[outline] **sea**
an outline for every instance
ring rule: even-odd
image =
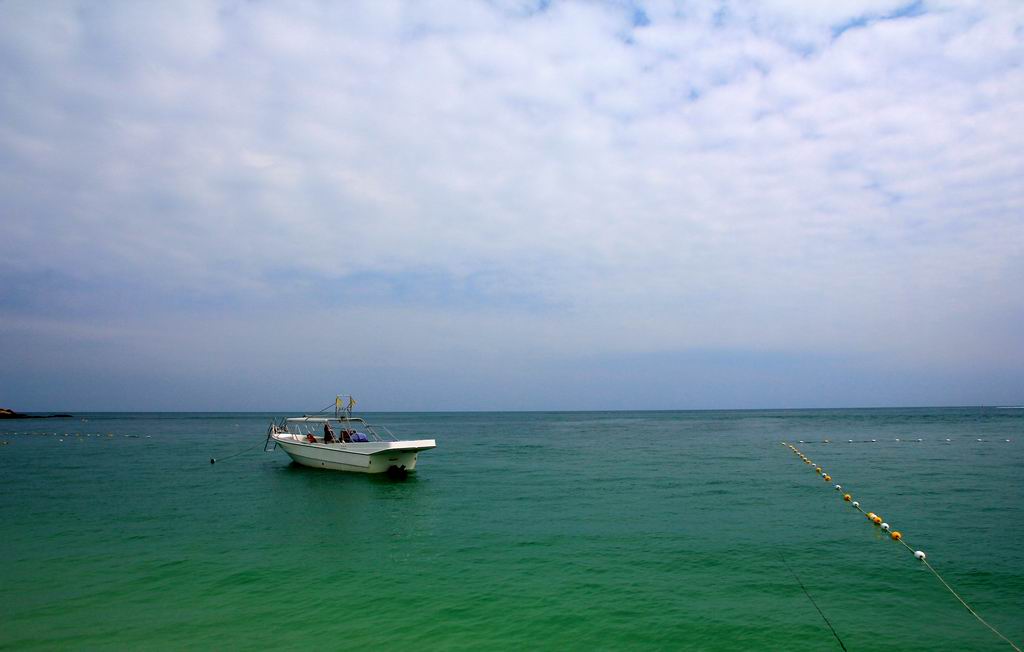
[[[1024,409],[964,408],[626,412],[384,413],[362,415],[406,438],[435,438],[438,448],[421,454],[417,470],[406,481],[297,467],[282,450],[262,451],[272,413],[88,413],[73,418],[0,421],[0,648],[16,650],[347,649],[496,650],[1013,650],[958,602],[951,588],[989,624],[1019,646],[1024,639]],[[910,550],[894,541],[841,497],[845,492],[901,533]],[[794,445],[832,478],[826,481],[782,442]],[[911,551],[921,550],[947,587]]]

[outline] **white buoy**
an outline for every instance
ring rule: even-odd
[[[881,526],[880,526],[883,531],[889,531],[890,527],[888,523],[882,523]]]
[[[847,441],[850,443],[853,443],[853,440],[851,439]]]
[[[982,442],[982,439],[978,438],[977,440],[978,442]]]
[[[871,442],[877,442],[877,440],[875,439],[871,439]]]
[[[859,508],[860,505],[858,501],[853,501],[852,506],[856,508]]]
[[[951,439],[948,438],[944,441],[948,442],[951,442]]]
[[[895,439],[896,442],[900,442],[900,439],[898,438]]]
[[[923,440],[922,438],[918,438],[917,440],[918,442],[922,442]]]
[[[842,489],[841,485],[837,484],[836,483],[835,488],[838,492],[839,491]]]
[[[926,558],[926,554],[922,551],[919,550],[914,552],[914,556],[918,559],[923,561]]]

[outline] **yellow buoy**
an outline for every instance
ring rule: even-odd
[[[822,468],[819,466],[820,467],[816,467],[815,470],[817,473],[821,473],[822,472]]]
[[[873,520],[875,516],[875,514],[873,513],[868,513],[865,517],[869,520]]]
[[[894,540],[900,540],[902,536],[900,532],[898,531],[893,531],[890,536]]]
[[[850,502],[851,500],[851,495],[849,494],[845,494],[843,498],[845,500],[843,501]]]
[[[878,525],[882,523],[882,518],[876,515],[872,520],[874,524]]]
[[[825,474],[824,479],[827,482],[831,481],[831,476]]]

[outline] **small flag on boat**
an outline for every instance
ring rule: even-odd
[[[342,405],[341,397],[340,396],[336,396],[336,409],[341,409]]]
[[[354,406],[356,404],[356,400],[351,396],[349,396],[349,402],[348,409],[351,410]]]

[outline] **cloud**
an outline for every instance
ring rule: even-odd
[[[231,327],[256,349],[304,357],[283,333],[251,324],[282,305],[293,320],[311,314],[318,351],[357,337],[366,360],[405,359],[436,374],[470,358],[496,387],[517,386],[500,372],[515,360],[577,361],[594,354],[676,356],[691,351],[773,352],[890,361],[909,370],[937,364],[949,375],[978,365],[994,372],[1022,364],[1024,315],[1012,299],[1024,278],[1024,137],[1018,125],[1024,112],[1024,12],[1018,3],[834,3],[814,8],[782,1],[762,4],[645,2],[573,3],[185,3],[161,8],[131,4],[4,4],[0,16],[0,189],[5,237],[0,242],[0,318],[39,365],[62,330],[130,329],[135,354],[102,353],[144,376],[132,363],[159,349],[179,354],[152,358],[167,366],[203,332]],[[205,356],[187,361],[186,377],[219,356],[225,369],[241,364],[242,350],[199,347]],[[347,311],[376,326],[340,334],[335,324]],[[159,323],[186,335],[167,340]]]

